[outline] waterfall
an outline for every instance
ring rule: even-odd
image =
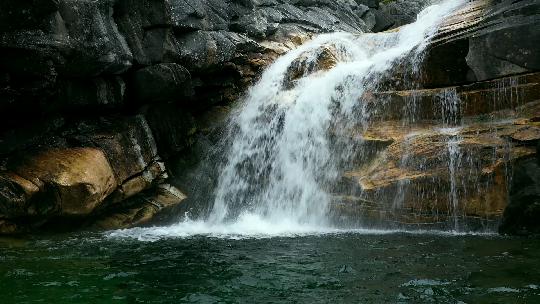
[[[330,206],[333,190],[339,186],[339,178],[355,159],[362,159],[372,152],[361,139],[354,136],[355,130],[366,130],[386,114],[384,100],[373,98],[373,92],[387,85],[396,69],[408,69],[412,85],[422,62],[422,54],[443,19],[463,4],[464,0],[446,0],[427,8],[419,14],[416,22],[394,31],[372,34],[333,33],[321,35],[277,59],[263,74],[258,82],[247,92],[247,96],[230,123],[228,140],[224,154],[226,162],[222,165],[212,207],[206,218],[197,221],[185,220],[171,227],[131,230],[140,236],[211,234],[268,235],[333,231]],[[443,98],[445,103],[441,105],[445,126],[455,125],[459,105],[449,98]],[[449,170],[453,171],[459,164],[459,138],[448,140]],[[416,104],[413,99],[402,111],[406,113],[404,123],[415,122]],[[453,189],[449,195],[453,210],[457,212],[457,182],[454,176]],[[403,203],[403,195],[398,193],[393,201],[396,209]],[[408,184],[404,182],[399,185],[403,194]],[[408,163],[407,155],[403,154],[402,163]],[[410,134],[411,142],[417,134]]]
[[[209,218],[210,223],[235,222],[239,217],[254,216],[276,223],[286,220],[295,223],[315,225],[328,225],[329,187],[338,177],[342,168],[340,164],[349,160],[352,153],[362,153],[362,151],[352,151],[352,144],[342,140],[335,141],[333,137],[343,137],[345,131],[355,127],[366,128],[371,124],[380,108],[370,102],[368,97],[381,83],[387,73],[403,61],[412,70],[417,69],[421,62],[421,54],[430,38],[436,31],[438,23],[460,5],[463,1],[445,1],[437,5],[431,6],[419,14],[417,22],[402,28],[397,32],[357,35],[338,33],[322,35],[281,57],[265,71],[258,83],[249,90],[245,103],[233,123],[234,136],[227,152],[227,161],[220,176],[213,208]],[[442,106],[443,115],[450,115],[445,120],[456,119],[457,103]]]

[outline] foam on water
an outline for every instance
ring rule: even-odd
[[[339,177],[339,161],[347,161],[353,153],[362,153],[352,150],[349,143],[344,143],[340,146],[331,142],[328,132],[335,120],[344,121],[345,127],[353,125],[368,128],[374,114],[368,103],[359,103],[359,97],[373,89],[387,72],[407,57],[418,66],[422,51],[442,20],[465,1],[447,0],[429,7],[419,14],[417,22],[403,27],[397,32],[358,35],[339,33],[322,35],[277,59],[263,74],[260,81],[249,90],[246,100],[232,123],[230,147],[227,152],[227,161],[221,170],[212,210],[206,219],[198,221],[187,220],[169,227],[123,230],[110,233],[111,237],[131,237],[147,240],[176,236],[181,237],[200,235],[241,237],[284,236],[342,232],[351,230],[340,230],[333,228],[328,218],[328,205],[330,201],[328,186]],[[316,62],[324,48],[332,48],[337,64],[330,70],[304,74],[297,81],[287,84],[287,74],[291,66],[300,59],[304,59],[307,66]],[[383,233],[396,232],[377,230],[372,233]],[[355,232],[370,233],[366,229]]]
[[[413,235],[437,235],[443,237],[452,237],[469,235],[484,236],[497,236],[496,234],[488,233],[463,233],[452,231],[428,230],[402,230],[398,229],[394,230],[374,229],[342,229],[316,225],[309,225],[285,219],[285,220],[273,222],[258,215],[250,214],[245,214],[240,216],[237,220],[231,223],[215,224],[210,224],[206,221],[187,220],[171,226],[163,227],[151,227],[126,229],[113,231],[106,233],[106,237],[112,239],[125,238],[134,239],[145,242],[152,242],[164,239],[177,238],[188,238],[200,236],[204,236],[214,238],[238,240],[247,239],[261,239],[278,237],[285,238],[290,238],[310,236],[340,235],[349,234],[372,235],[406,234]]]

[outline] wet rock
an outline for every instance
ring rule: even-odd
[[[508,204],[508,173],[513,164],[518,164],[524,159],[535,157],[537,150],[529,144],[538,140],[536,127],[530,112],[520,109],[512,113],[504,112],[503,120],[512,116],[515,120],[504,120],[496,123],[473,120],[464,120],[465,127],[450,129],[438,129],[425,120],[404,128],[399,122],[386,121],[373,125],[353,138],[361,138],[363,143],[370,143],[377,140],[390,142],[389,145],[376,147],[372,158],[358,163],[360,167],[345,174],[342,183],[337,192],[350,195],[336,197],[332,207],[337,214],[348,214],[354,218],[363,218],[376,226],[392,223],[398,227],[413,225],[428,226],[455,230],[456,220],[461,227],[488,226],[495,228]],[[521,144],[513,146],[510,141],[522,138]],[[531,102],[528,107],[535,108],[535,103]]]
[[[334,46],[329,45],[320,49],[314,54],[309,53],[302,55],[292,62],[287,71],[284,82],[285,87],[290,88],[294,85],[295,81],[310,74],[322,71],[326,71],[334,67],[338,62],[338,53]]]
[[[467,117],[477,116],[478,119],[486,119],[485,115],[492,115],[496,112],[506,109],[515,110],[524,105],[526,101],[540,100],[540,73],[535,73],[503,78],[490,81],[478,82],[468,85],[429,89],[375,92],[363,95],[363,101],[372,104],[375,109],[373,116],[382,119],[392,120],[399,119],[407,119],[413,117],[417,119],[435,119],[447,122],[457,122]],[[410,103],[416,105],[412,111],[409,107]],[[506,113],[501,113],[502,118],[506,115],[513,115]],[[534,107],[529,110],[534,111]]]

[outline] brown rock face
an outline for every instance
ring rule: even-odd
[[[285,77],[285,87],[290,87],[294,86],[295,81],[304,76],[321,71],[325,71],[334,67],[338,62],[339,54],[333,45],[329,45],[318,50],[316,54],[304,54],[293,62],[289,68]]]
[[[97,220],[90,223],[91,227],[99,229],[110,229],[127,228],[146,224],[161,212],[178,204],[187,198],[175,187],[168,184],[163,184],[148,193],[144,193],[132,199],[129,203],[129,207],[118,210],[112,210],[106,213]]]
[[[379,135],[381,140],[392,140],[392,144],[381,150],[377,157],[356,170],[345,173],[345,181],[359,196],[355,199],[359,202],[366,201],[374,203],[359,209],[363,215],[370,209],[369,217],[409,225],[443,224],[450,218],[455,217],[462,221],[474,221],[478,219],[486,221],[499,220],[508,202],[508,172],[512,163],[522,159],[536,155],[536,148],[510,144],[507,139],[527,131],[531,128],[531,123],[511,121],[496,126],[495,132],[490,124],[482,123],[452,130],[440,129],[433,125],[416,126],[413,131],[397,127],[386,129],[391,122],[385,122],[386,132],[368,130],[365,134],[373,141]]]
[[[540,84],[538,58],[540,7],[537,1],[479,0],[467,2],[460,10],[448,17],[427,49],[424,62],[419,75],[414,75],[422,81],[413,85],[401,80],[406,73],[398,69],[377,91],[361,97],[361,101],[374,108],[370,125],[351,132],[369,157],[359,156],[344,174],[341,184],[337,186],[333,205],[336,216],[347,215],[363,224],[425,227],[441,227],[452,229],[496,229],[503,218],[501,231],[511,233],[539,233],[539,225],[534,223],[538,216],[540,192],[538,186],[538,156],[540,137]]]
[[[58,221],[49,222],[56,217],[71,221],[77,218],[80,223],[73,224],[73,228],[77,228],[82,223],[81,218],[93,218],[111,209],[132,208],[123,201],[158,185],[167,177],[164,164],[159,158],[153,135],[144,117],[140,115],[132,118],[116,120],[103,120],[98,124],[82,122],[65,131],[71,144],[61,140],[55,142],[44,144],[45,148],[30,150],[21,155],[14,155],[7,160],[6,168],[0,171],[0,219],[2,223],[1,231],[8,233],[31,231]],[[178,199],[169,205],[181,203],[182,199]]]
[[[40,189],[41,194],[50,199],[49,205],[58,211],[59,215],[77,216],[90,214],[116,187],[116,181],[111,167],[102,150],[91,148],[73,148],[71,149],[56,149],[45,151],[24,160],[22,164],[13,169],[16,174],[36,186],[29,189],[34,190]]]

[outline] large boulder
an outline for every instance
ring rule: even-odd
[[[38,227],[48,223],[53,218],[87,217],[110,207],[121,208],[123,201],[160,183],[167,177],[166,170],[157,153],[157,148],[149,126],[142,115],[129,118],[92,120],[81,122],[66,129],[61,137],[54,140],[45,138],[37,145],[41,148],[28,150],[8,158],[5,168],[0,170],[0,219],[10,220],[11,224],[20,227],[25,227],[25,222],[29,222]]]
[[[446,86],[496,78],[529,72],[537,71],[540,67],[537,45],[540,43],[540,35],[537,30],[540,24],[540,5],[535,1],[518,1],[504,0],[498,1],[479,0],[469,2],[451,16],[447,18],[428,49],[423,71],[425,85],[429,87]]]
[[[116,181],[111,167],[103,151],[93,148],[71,148],[69,149],[51,149],[32,155],[28,155],[15,165],[11,169],[4,177],[10,188],[22,190],[23,196],[18,195],[19,199],[15,200],[3,195],[2,207],[8,209],[3,212],[3,216],[11,217],[15,215],[20,215],[20,209],[14,214],[8,211],[16,201],[19,205],[39,194],[40,198],[33,200],[31,204],[25,206],[26,216],[44,216],[54,214],[69,216],[89,215],[116,187]]]
[[[489,29],[481,29],[469,39],[469,50],[466,60],[478,80],[491,79],[507,75],[518,74],[536,70],[540,70],[540,57],[538,53],[538,48],[540,41],[540,4],[536,1],[502,1],[499,5],[491,6],[485,13],[485,23],[492,23]]]

